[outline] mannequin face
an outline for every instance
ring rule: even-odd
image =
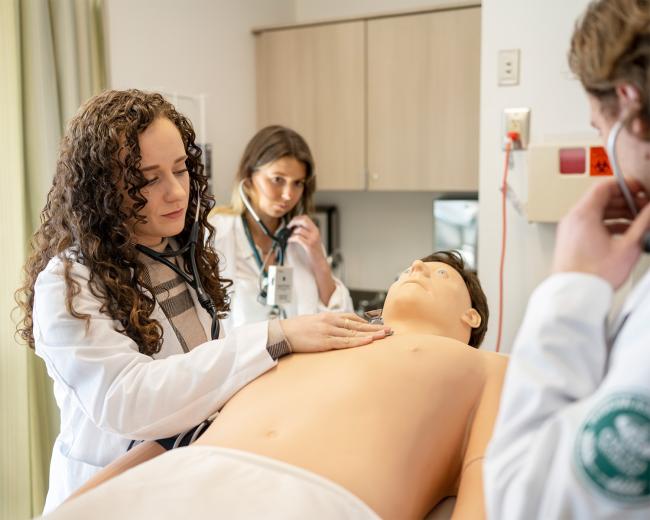
[[[644,185],[646,189],[650,190],[650,143],[644,141],[632,134],[628,128],[624,127],[619,134],[616,144],[616,152],[619,165],[624,176],[637,179]],[[588,94],[591,112],[591,125],[597,130],[605,145],[616,119],[604,112],[600,100],[594,96]],[[635,122],[631,124],[633,130]]]
[[[139,143],[141,155],[141,170],[148,183],[141,191],[148,203],[138,213],[146,218],[146,223],[136,223],[133,229],[134,238],[137,243],[150,247],[158,245],[166,237],[173,237],[181,232],[185,223],[185,216],[188,203],[190,180],[185,161],[187,157],[182,139],[179,131],[169,119],[161,117],[154,120],[139,136]],[[125,192],[124,204],[134,204]]]
[[[416,259],[390,288],[385,302],[382,315],[385,323],[399,331],[400,327],[405,332],[424,332],[451,337],[467,342],[472,327],[480,326],[480,317],[477,311],[473,309],[469,292],[462,277],[453,267],[441,262],[423,262]]]
[[[282,217],[294,208],[299,202],[303,194],[306,175],[305,164],[292,157],[284,157],[266,164],[257,169],[252,175],[250,195],[252,204],[259,215],[277,219]]]

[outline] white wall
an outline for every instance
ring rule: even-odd
[[[481,88],[479,273],[492,308],[492,318],[485,345],[492,349],[496,341],[497,324],[500,229],[500,195],[498,190],[503,170],[500,129],[503,107],[531,106],[531,138],[533,142],[547,141],[556,136],[582,136],[593,133],[589,125],[588,107],[579,83],[570,76],[566,60],[569,41],[575,20],[589,0],[482,0],[482,57]],[[355,212],[354,204],[367,208],[366,220],[376,222],[393,254],[413,255],[416,244],[425,245],[431,236],[431,201],[434,195],[408,194],[383,195],[388,204],[370,204],[363,199],[368,195],[326,194],[327,201],[339,203],[343,225],[343,247],[347,260],[348,281],[351,285],[378,288],[377,284],[389,271],[377,266],[380,251],[375,242],[366,239],[366,226],[352,225],[346,215]],[[555,225],[529,224],[509,206],[508,235],[505,282],[504,323],[502,350],[509,351],[532,289],[548,274],[554,241]],[[430,2],[390,0],[345,0],[326,2],[315,0],[296,0],[296,22],[302,22],[340,16],[354,16],[440,5],[445,2]],[[498,88],[496,74],[498,49],[521,48],[520,86]],[[518,151],[509,181],[523,199],[527,196],[523,158]],[[404,220],[384,211],[393,204],[409,210]]]
[[[486,346],[492,347],[496,342],[500,232],[500,194],[498,190],[502,178],[504,154],[501,150],[501,112],[506,107],[527,106],[531,108],[531,142],[552,141],[552,136],[592,134],[587,103],[579,82],[570,76],[566,58],[570,38],[575,20],[589,0],[482,0],[482,59],[481,86],[479,272],[491,306],[493,319],[485,341]],[[509,351],[532,289],[549,273],[554,242],[555,225],[529,224],[509,206],[508,237],[504,287],[504,328],[501,350]],[[497,63],[498,49],[521,48],[520,85],[512,87],[497,87]],[[516,152],[514,168],[509,175],[512,184],[523,200],[526,186],[522,152]]]
[[[222,203],[228,200],[232,180],[244,146],[256,130],[254,38],[250,28],[265,25],[292,23],[294,10],[293,0],[195,0],[180,2],[176,0],[108,0],[105,4],[108,29],[107,33],[111,83],[112,88],[128,88],[157,89],[187,95],[206,94],[206,135],[213,148],[213,175],[217,200]],[[198,131],[199,123],[195,114],[199,112],[195,105],[180,102],[181,110],[187,111]]]
[[[107,4],[112,80],[113,87],[161,88],[186,94],[208,94],[207,135],[214,148],[214,167],[219,201],[225,201],[241,150],[255,129],[254,45],[250,27],[374,14],[438,6],[446,1],[391,0],[193,0],[182,4],[174,0],[109,0]],[[500,150],[500,125],[502,108],[522,105],[532,107],[531,141],[541,142],[558,135],[584,135],[591,132],[586,102],[578,82],[570,78],[565,57],[574,21],[589,0],[484,0],[482,11],[482,59],[480,168],[480,223],[479,272],[494,313],[485,345],[492,346],[496,338],[496,312],[498,300],[498,264],[500,204],[498,188],[502,173],[503,154]],[[318,193],[318,203],[336,203],[340,209],[347,281],[351,287],[383,289],[405,262],[432,248],[432,193]],[[554,226],[529,224],[510,207],[505,287],[506,291],[503,350],[509,350],[532,289],[548,272],[553,244]],[[521,84],[515,87],[497,87],[496,73],[498,49],[521,48]],[[521,155],[516,157],[510,181],[524,198],[525,172]]]
[[[359,289],[386,290],[398,274],[406,268],[412,260],[428,255],[433,251],[433,193],[339,192],[318,192],[316,199],[318,204],[332,204],[337,206],[340,218],[340,244],[344,259],[344,278],[349,287]]]
[[[345,262],[345,281],[349,287],[379,290],[385,290],[394,279],[396,273],[401,271],[412,259],[430,254],[433,250],[433,221],[432,217],[434,193],[411,193],[405,192],[383,193],[366,192],[362,193],[326,192],[317,194],[317,204],[336,204],[339,210],[341,225],[341,245]],[[295,0],[295,22],[301,23],[340,18],[373,15],[448,5],[450,0]]]

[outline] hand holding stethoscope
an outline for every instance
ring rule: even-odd
[[[650,207],[647,196],[639,182],[635,180],[626,180],[630,192],[629,196],[635,200],[637,207],[642,208],[635,217],[627,206],[627,198],[622,193],[616,179],[607,179],[593,186],[570,211],[562,220],[558,226],[553,267],[553,272],[579,272],[597,275],[607,281],[617,290],[625,281],[642,253],[642,244],[644,235],[650,226]]]
[[[309,216],[304,214],[296,216],[288,223],[287,227],[292,231],[290,236],[287,242],[299,244],[305,251],[312,262],[326,260],[323,250],[320,233],[319,229]]]

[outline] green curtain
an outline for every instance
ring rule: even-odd
[[[0,460],[2,466],[0,474],[0,519],[21,519],[30,517],[32,512],[31,496],[27,372],[28,354],[24,346],[16,344],[13,333],[14,325],[10,314],[14,306],[13,293],[19,284],[21,268],[24,258],[24,245],[27,234],[24,209],[24,176],[21,101],[19,21],[18,0],[0,0],[0,156],[3,162],[2,173],[2,188],[0,192],[0,239],[4,245],[0,273]]]
[[[2,462],[0,488],[0,518],[28,518],[41,512],[47,490],[52,445],[59,428],[59,415],[52,393],[52,385],[42,361],[22,345],[17,345],[13,333],[15,326],[8,316],[14,306],[13,293],[20,284],[20,269],[27,253],[28,237],[36,229],[54,171],[58,146],[66,122],[86,99],[105,88],[107,75],[103,33],[102,0],[0,0],[1,77],[12,81],[0,81],[0,104],[3,130],[12,134],[13,140],[1,139],[3,146],[11,147],[9,167],[10,189],[2,189],[2,219],[0,223],[2,243],[15,245],[9,258],[3,254],[2,289],[0,296],[1,350],[0,397],[1,411],[0,435]]]

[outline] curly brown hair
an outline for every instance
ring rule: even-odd
[[[135,247],[128,222],[145,220],[138,213],[148,202],[141,192],[147,181],[140,170],[141,156],[138,137],[157,117],[168,118],[179,130],[187,155],[186,164],[190,178],[190,191],[185,225],[181,233],[174,238],[182,244],[188,240],[197,203],[198,189],[200,233],[196,248],[197,266],[204,288],[214,301],[219,318],[230,309],[226,289],[232,282],[220,279],[218,273],[218,256],[211,247],[214,229],[206,220],[214,201],[207,191],[207,180],[201,160],[201,150],[195,142],[195,133],[189,120],[160,95],[134,90],[106,91],[88,100],[69,123],[61,144],[53,182],[41,215],[41,224],[32,239],[32,251],[24,267],[25,277],[24,284],[16,293],[16,299],[23,316],[16,333],[34,349],[33,322],[34,288],[37,277],[52,258],[59,257],[63,263],[66,288],[66,308],[71,315],[89,324],[91,316],[76,312],[73,299],[82,290],[71,274],[73,262],[77,261],[89,268],[89,291],[102,302],[101,310],[118,323],[116,330],[132,339],[143,354],[152,355],[159,352],[163,341],[161,325],[151,315],[155,306],[155,299],[140,288],[146,288],[152,293],[144,278],[144,266]],[[133,204],[125,205],[118,183],[122,184]],[[189,262],[183,268],[189,273]]]
[[[615,87],[623,83],[632,84],[640,93],[640,109],[639,116],[647,130],[650,126],[650,0],[598,0],[591,2],[582,16],[576,23],[568,56],[569,65],[572,71],[579,79],[587,92],[598,99],[607,115],[616,117],[620,109]]]
[[[470,338],[468,344],[474,348],[478,348],[483,340],[488,328],[489,311],[487,299],[476,273],[466,267],[463,258],[457,250],[450,250],[448,251],[438,251],[421,259],[422,262],[438,262],[447,264],[456,270],[461,276],[468,290],[470,297],[472,306],[479,314],[481,318],[481,322],[479,326],[471,330]]]

